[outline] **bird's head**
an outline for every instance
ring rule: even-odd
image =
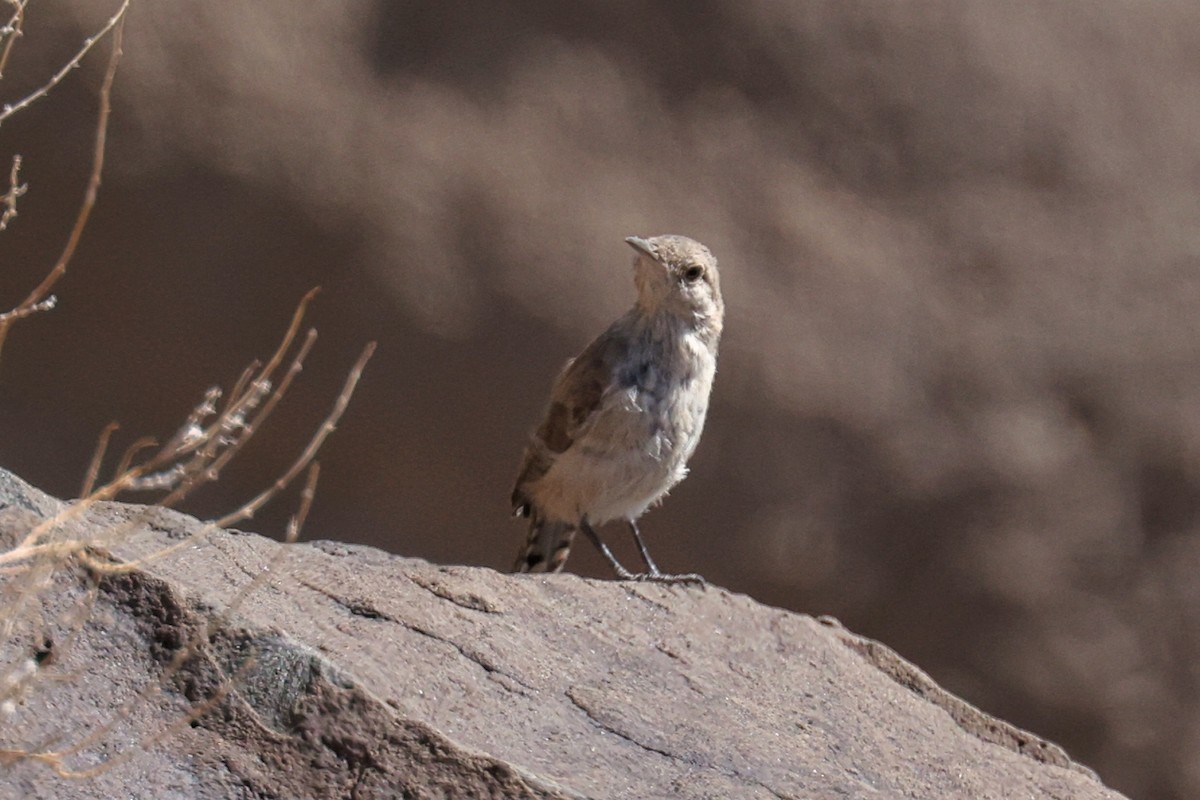
[[[634,263],[635,281],[638,291],[637,305],[646,313],[672,313],[700,325],[712,327],[719,333],[724,310],[716,259],[704,245],[690,238],[679,235],[663,235],[647,238],[631,236],[624,240],[639,253]]]

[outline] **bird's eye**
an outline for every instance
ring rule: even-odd
[[[700,266],[690,266],[684,271],[683,276],[686,282],[690,283],[694,283],[702,278],[704,274],[704,268]]]

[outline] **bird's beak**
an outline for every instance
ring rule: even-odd
[[[625,242],[638,251],[649,256],[653,259],[657,260],[657,255],[648,241],[640,237],[634,236],[625,238]]]

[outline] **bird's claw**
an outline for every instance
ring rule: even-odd
[[[698,574],[668,574],[660,572],[649,572],[647,573],[630,574],[620,577],[625,580],[654,583],[684,585],[688,584],[703,585],[707,584],[707,580]]]

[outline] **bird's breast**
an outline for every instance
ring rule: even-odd
[[[671,357],[654,362],[644,369],[646,380],[636,385],[636,405],[641,412],[648,431],[649,454],[663,461],[687,460],[694,449],[703,427],[715,371],[715,358],[703,343],[691,342],[685,337],[677,343],[678,350]]]

